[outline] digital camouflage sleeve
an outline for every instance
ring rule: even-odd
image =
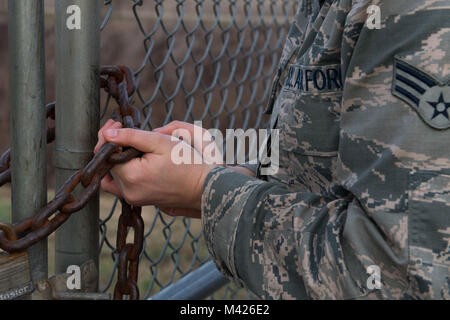
[[[356,299],[379,298],[402,299],[448,299],[450,295],[450,12],[450,0],[322,0],[302,2],[288,36],[279,67],[279,76],[274,84],[274,97],[268,107],[273,128],[279,129],[280,168],[277,174],[255,179],[224,168],[213,168],[205,182],[202,200],[202,221],[208,248],[220,270],[261,297],[268,299]],[[377,5],[381,10],[381,29],[369,29],[366,23],[369,5]],[[369,266],[376,266],[380,269],[381,286],[369,286]]]

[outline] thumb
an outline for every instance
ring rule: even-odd
[[[158,153],[165,150],[171,148],[170,141],[170,137],[162,134],[141,130],[125,128],[126,129],[111,129],[105,130],[103,134],[107,142],[112,142],[120,146],[128,147],[132,147],[142,152],[147,153]]]

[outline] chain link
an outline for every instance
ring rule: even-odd
[[[115,287],[114,294],[114,299],[119,300],[123,299],[124,295],[129,295],[131,299],[135,300],[139,299],[139,292],[137,284],[139,261],[140,255],[142,251],[144,239],[144,223],[141,214],[142,207],[131,206],[122,199],[121,198],[122,209],[122,213],[119,219],[117,237],[117,249],[119,253],[118,272],[118,280]],[[131,244],[125,242],[130,228],[134,228],[134,242]]]
[[[265,128],[268,120],[264,112],[270,93],[271,83],[275,72],[290,23],[301,2],[296,0],[211,0],[133,0],[129,1],[107,0],[104,7],[102,28],[103,50],[113,51],[118,43],[125,49],[113,57],[122,58],[134,67],[137,89],[131,100],[143,113],[141,128],[150,130],[176,120],[191,122],[202,121],[203,128],[232,129]],[[141,298],[147,298],[168,287],[206,262],[210,259],[203,237],[201,225],[198,221],[183,217],[174,218],[166,216],[157,208],[145,208],[146,228],[140,266],[145,272],[140,275]],[[109,256],[108,270],[104,269],[102,285],[102,291],[111,292],[119,263],[114,232],[116,221],[114,217],[118,201],[114,201],[107,212],[103,212],[100,225],[100,254],[106,260]],[[232,286],[213,294],[216,299],[243,298],[247,293]],[[103,110],[107,109],[110,100],[106,99]]]
[[[276,68],[289,24],[300,3],[296,0],[215,0],[211,1],[197,0],[134,0],[130,1],[104,0],[103,21],[101,25],[103,51],[114,52],[118,44],[125,49],[113,54],[114,58],[123,59],[133,66],[135,78],[128,76],[127,91],[129,102],[140,109],[144,115],[140,129],[150,129],[161,126],[173,120],[189,121],[202,120],[205,128],[252,128],[265,127],[267,119],[263,113],[270,91],[270,84]],[[170,285],[210,259],[202,238],[201,229],[195,220],[167,217],[158,210],[149,208],[145,215],[147,228],[144,235],[140,269],[145,269],[146,273],[141,275],[141,298],[146,298]],[[100,220],[100,253],[103,258],[111,256],[111,264],[105,263],[101,288],[102,292],[111,292],[116,274],[128,269],[125,279],[130,275],[131,261],[119,262],[120,254],[114,236],[117,224],[115,214],[118,198]],[[122,79],[127,77],[119,67],[103,68],[102,87],[111,94],[106,97],[101,113],[103,119],[109,108],[110,102],[120,99],[119,88]],[[120,160],[115,148],[105,147],[103,158],[99,157],[81,178],[83,184],[88,185],[105,161],[111,157]],[[215,293],[214,298],[227,298],[244,297],[244,292],[233,286],[228,286],[225,290]],[[5,154],[0,160],[0,185],[5,181],[10,181],[9,156]],[[136,109],[125,107],[121,108],[129,110],[123,114],[133,117]],[[120,121],[121,113],[115,110],[113,118]],[[132,290],[123,290],[122,295],[128,295],[133,298]],[[134,93],[130,89],[132,83],[137,87]],[[141,42],[140,52],[136,42]]]

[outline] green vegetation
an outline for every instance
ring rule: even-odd
[[[0,190],[0,220],[10,222],[11,220],[11,205],[9,195],[10,194],[9,190],[4,190],[6,189],[2,188]]]

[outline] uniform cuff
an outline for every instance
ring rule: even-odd
[[[236,233],[241,216],[244,210],[245,204],[257,186],[265,182],[222,167],[217,167],[212,169],[206,178],[203,188],[202,201],[202,222],[204,235],[208,249],[218,269],[224,274],[229,277],[234,281],[242,284],[236,271],[234,251],[235,247]]]
[[[243,163],[238,165],[239,167],[243,167],[248,169],[254,173],[256,177],[256,175],[258,166],[258,164]]]

